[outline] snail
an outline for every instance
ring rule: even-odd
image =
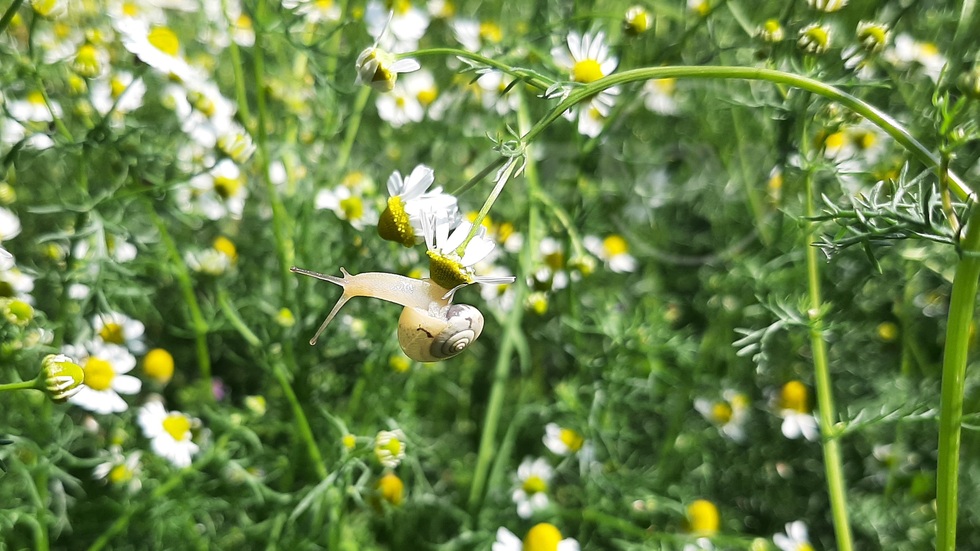
[[[292,266],[289,271],[333,283],[343,288],[342,295],[310,341],[310,345],[315,345],[319,337],[344,304],[353,297],[362,296],[378,298],[404,306],[398,325],[398,341],[403,351],[414,360],[422,362],[432,362],[444,360],[458,355],[480,336],[484,325],[484,317],[476,307],[462,304],[452,304],[452,296],[461,286],[449,290],[428,279],[417,279],[390,273],[369,272],[353,275],[341,267],[342,277],[331,276]]]

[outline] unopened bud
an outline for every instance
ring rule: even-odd
[[[62,403],[79,391],[84,380],[84,370],[70,358],[63,354],[49,354],[42,361],[42,367],[37,379],[37,388],[47,393],[55,402]]]

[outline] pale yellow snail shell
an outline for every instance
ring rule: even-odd
[[[484,318],[481,312],[473,306],[462,304],[453,304],[440,308],[435,313],[411,307],[405,307],[399,319],[398,330],[398,341],[405,354],[415,360],[425,362],[439,361],[458,355],[480,336],[484,325]]]
[[[458,355],[477,339],[483,330],[484,318],[478,309],[469,305],[450,303],[455,289],[448,290],[427,279],[416,279],[391,273],[371,272],[353,275],[341,267],[342,278],[293,267],[291,271],[333,283],[343,287],[342,295],[310,341],[313,346],[321,334],[346,302],[356,296],[375,297],[404,306],[398,325],[398,341],[406,355],[416,361],[427,362],[440,361]]]

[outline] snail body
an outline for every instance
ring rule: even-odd
[[[357,296],[372,297],[399,304],[404,307],[398,324],[398,341],[404,352],[413,360],[425,362],[439,361],[450,358],[460,353],[480,336],[485,321],[479,310],[473,306],[451,303],[455,289],[449,290],[428,279],[417,279],[395,274],[379,272],[367,272],[354,275],[341,268],[342,277],[323,274],[292,266],[290,271],[333,283],[343,288],[343,293],[309,343],[315,345],[319,337],[347,301]]]

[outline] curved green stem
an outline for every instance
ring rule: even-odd
[[[0,384],[0,392],[4,391],[8,391],[28,389],[37,389],[36,380],[27,381],[19,382],[12,383]]]
[[[401,58],[412,58],[430,56],[440,56],[449,55],[473,61],[480,65],[487,66],[524,81],[530,85],[541,90],[547,90],[554,82],[537,73],[523,69],[516,68],[476,53],[454,48],[429,48],[397,55]]]
[[[289,402],[294,415],[296,426],[304,443],[316,473],[318,479],[323,480],[327,478],[328,474],[322,455],[317,445],[307,417],[292,387],[286,370],[282,363],[273,359],[273,373],[281,389]]]
[[[195,335],[196,349],[196,354],[202,380],[201,385],[208,390],[204,396],[213,396],[210,390],[211,380],[211,367],[207,339],[209,328],[200,307],[189,271],[179,251],[164,222],[154,209],[152,203],[147,199],[147,211],[159,233],[162,241],[170,257],[174,273],[190,315],[192,329]]]
[[[832,515],[838,549],[842,551],[850,551],[853,547],[852,537],[848,517],[845,485],[832,392],[832,388],[826,346],[823,333],[822,304],[816,229],[816,222],[811,222],[806,233],[806,259],[808,288],[810,303],[809,316],[810,320],[809,329],[815,376],[817,398],[825,468]],[[811,172],[807,171],[805,175],[806,213],[807,217],[812,217],[816,212]]]
[[[970,327],[974,312],[980,274],[980,209],[973,208],[967,221],[966,234],[960,244],[961,253],[955,272],[951,294],[943,359],[943,370],[941,392],[937,486],[937,551],[954,551],[956,547],[958,476],[965,379],[970,340]]]
[[[521,138],[525,144],[531,142],[547,127],[571,107],[608,88],[633,82],[669,78],[760,80],[802,89],[836,102],[850,109],[876,126],[889,135],[927,166],[932,167],[940,166],[940,158],[912,136],[910,132],[888,114],[860,99],[838,88],[808,77],[771,69],[733,66],[665,66],[631,70],[613,74],[585,85],[573,87],[555,108]],[[949,173],[950,188],[961,201],[977,202],[977,194],[955,173]]]
[[[506,184],[515,174],[524,159],[521,155],[508,158],[503,168],[501,168],[496,177],[495,186],[489,195],[483,206],[473,221],[472,226],[468,234],[464,240],[456,250],[455,253],[462,257],[469,242],[474,238],[481,226],[483,220],[487,215]]]

